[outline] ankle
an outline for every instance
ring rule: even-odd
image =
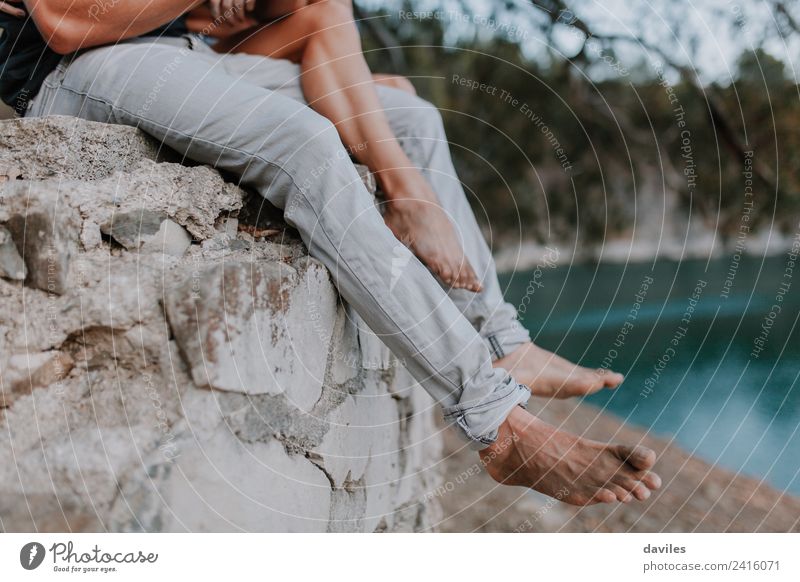
[[[413,190],[408,180],[402,173],[395,170],[387,170],[375,175],[381,191],[387,200],[391,201],[398,200],[405,200],[415,198]]]
[[[421,173],[414,167],[395,167],[377,173],[376,178],[387,200],[415,200],[427,202],[438,202],[436,196]]]
[[[533,343],[529,341],[519,346],[512,351],[496,361],[495,366],[505,367],[510,373],[512,368],[514,368],[526,359],[535,347]]]
[[[498,428],[498,433],[496,441],[478,453],[485,464],[492,463],[501,463],[511,455],[516,443],[522,438],[525,432],[535,418],[523,408],[516,406],[509,414],[503,422]]]

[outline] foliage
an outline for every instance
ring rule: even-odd
[[[631,229],[635,215],[664,210],[698,218],[727,236],[736,234],[745,200],[744,151],[753,150],[755,214],[760,223],[776,221],[783,229],[793,229],[800,210],[800,187],[796,170],[800,161],[798,87],[786,74],[785,65],[761,48],[742,52],[730,83],[700,83],[682,65],[669,62],[669,53],[653,50],[633,66],[624,66],[616,54],[621,42],[592,37],[577,55],[530,58],[523,44],[496,25],[495,34],[485,35],[484,25],[447,43],[453,18],[398,18],[397,13],[384,12],[385,17],[376,19],[402,49],[405,70],[421,94],[441,108],[451,142],[455,162],[481,220],[513,235],[543,240],[578,237],[594,241]],[[373,70],[390,71],[397,68],[397,59],[365,33],[365,49]]]

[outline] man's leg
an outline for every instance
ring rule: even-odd
[[[433,105],[406,92],[379,86],[378,92],[392,127],[412,161],[421,168],[437,194],[443,207],[456,226],[465,252],[483,284],[483,290],[476,294],[461,289],[449,289],[448,294],[487,343],[496,365],[510,371],[515,378],[529,386],[535,396],[566,397],[590,394],[604,387],[616,387],[624,377],[610,370],[593,370],[576,365],[532,343],[528,332],[517,319],[517,310],[504,299],[491,252],[478,225],[452,162],[449,145],[439,112]]]
[[[495,366],[510,371],[517,380],[530,387],[535,395],[560,398],[590,394],[604,387],[616,387],[623,379],[622,375],[609,370],[593,370],[578,366],[531,343],[528,331],[518,322],[516,309],[504,300],[491,252],[484,239],[454,168],[440,114],[433,105],[405,91],[379,86],[377,90],[385,112],[394,132],[413,163],[422,169],[459,233],[460,242],[484,287],[483,291],[477,294],[459,289],[447,289],[448,295],[483,338],[491,354]],[[253,55],[233,54],[224,56],[225,65],[233,74],[302,102],[306,99],[301,86],[301,67],[288,61],[267,59]]]
[[[649,449],[595,443],[558,431],[534,418],[516,405],[527,398],[527,389],[516,384],[505,371],[493,368],[486,345],[422,264],[401,247],[384,224],[330,123],[297,101],[253,85],[225,72],[216,60],[163,42],[153,44],[131,43],[89,51],[78,58],[64,72],[56,71],[41,99],[35,102],[32,114],[60,113],[137,126],[188,157],[234,173],[286,212],[286,220],[298,228],[311,254],[327,265],[342,295],[444,408],[446,418],[488,456],[491,475],[502,482],[530,486],[545,493],[570,488],[563,500],[581,504],[645,498],[660,482],[649,470],[655,457]],[[409,260],[403,277],[393,281],[391,257],[399,254]],[[514,443],[496,443],[500,431]]]

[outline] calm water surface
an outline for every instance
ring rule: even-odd
[[[725,468],[765,480],[777,488],[800,494],[800,329],[800,263],[793,271],[787,268],[787,257],[746,259],[735,265],[730,259],[619,265],[574,265],[521,272],[503,277],[507,299],[524,310],[521,318],[539,344],[585,365],[610,367],[625,374],[627,379],[618,391],[605,391],[587,400],[662,436],[673,436],[684,449]]]

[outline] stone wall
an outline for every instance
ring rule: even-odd
[[[326,269],[310,256],[276,211],[205,166],[188,166],[135,129],[54,117],[0,122],[0,429],[0,530],[9,531],[408,531],[429,529],[438,519],[436,503],[420,503],[437,484],[436,462],[440,444],[431,401],[377,339],[339,299]]]

